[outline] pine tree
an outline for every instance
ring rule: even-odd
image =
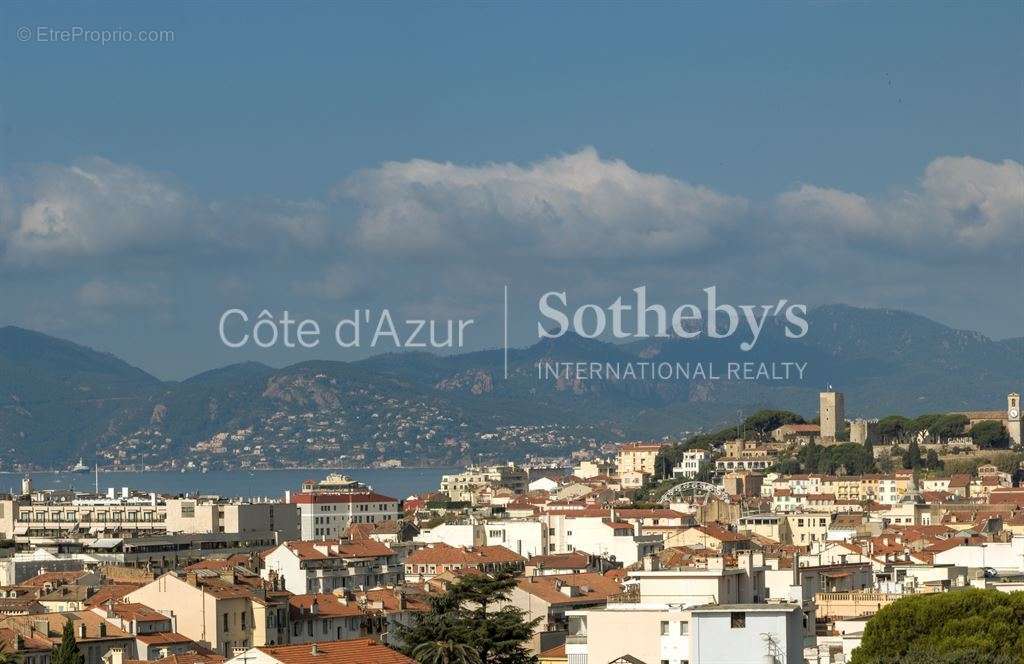
[[[920,447],[916,439],[912,439],[909,444],[907,449],[904,454],[902,459],[904,467],[910,469],[917,469],[921,467],[922,461]]]
[[[50,664],[84,664],[84,658],[79,648],[74,635],[74,630],[72,621],[68,619],[65,624],[60,645],[51,653]]]
[[[510,605],[494,610],[494,605],[505,602],[516,583],[515,576],[506,572],[491,576],[480,574],[465,577],[456,582],[445,594],[429,598],[430,610],[418,616],[414,624],[398,630],[406,653],[422,662],[444,661],[444,655],[455,656],[448,644],[462,644],[471,648],[483,664],[531,664],[537,661],[526,646],[539,620],[527,621],[525,612]]]

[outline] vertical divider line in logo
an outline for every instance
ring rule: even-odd
[[[508,380],[508,361],[509,347],[508,336],[509,314],[508,286],[507,283],[504,287],[504,298],[503,343],[503,353],[504,379]]]

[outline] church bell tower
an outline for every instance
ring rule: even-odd
[[[1013,446],[1019,446],[1022,444],[1022,418],[1020,398],[1020,394],[1015,392],[1008,395],[1007,427]]]

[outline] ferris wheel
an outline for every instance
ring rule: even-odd
[[[675,485],[664,492],[659,499],[660,504],[669,504],[673,502],[685,502],[696,505],[706,506],[712,497],[718,498],[727,502],[731,501],[729,494],[721,487],[710,483],[698,481],[689,481]]]

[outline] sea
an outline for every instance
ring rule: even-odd
[[[459,472],[459,468],[438,467],[432,468],[279,470],[251,470],[192,472],[150,471],[144,472],[99,472],[99,488],[102,493],[112,487],[119,492],[122,487],[140,491],[168,494],[191,494],[218,495],[222,497],[258,497],[281,498],[287,490],[298,491],[304,480],[321,480],[331,473],[344,474],[371,487],[376,492],[399,499],[438,489],[442,475]],[[78,473],[64,472],[29,472],[33,489],[70,489],[82,491],[93,491],[97,483],[94,471]],[[11,473],[0,473],[0,492],[20,493],[23,474]]]

